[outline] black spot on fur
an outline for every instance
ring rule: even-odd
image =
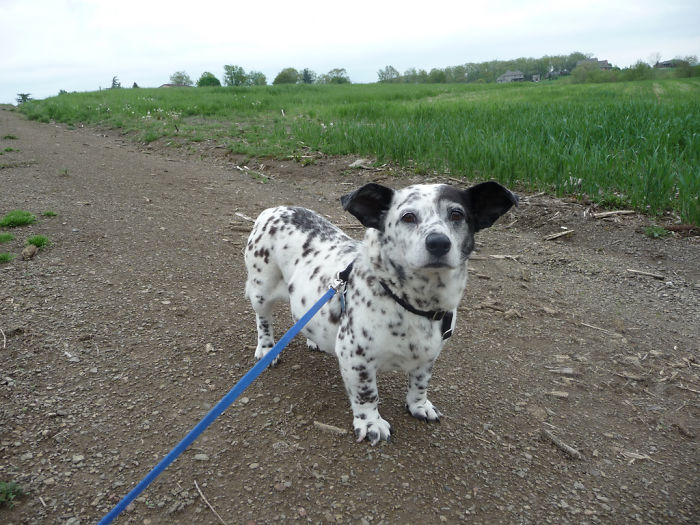
[[[253,255],[256,257],[263,258],[263,259],[266,264],[269,263],[270,251],[266,248],[260,248],[259,250],[255,251]]]
[[[402,202],[398,203],[397,208],[401,208],[404,206],[408,206],[412,204],[417,201],[421,200],[424,196],[418,191],[411,191],[406,196]]]
[[[377,396],[376,390],[369,386],[365,386],[360,390],[358,394],[357,399],[360,404],[376,403],[378,399],[378,394]]]
[[[406,279],[406,274],[405,270],[402,266],[397,264],[393,261],[390,260],[389,262],[394,270],[395,274],[396,274],[400,284],[401,284],[402,286]]]
[[[311,246],[311,242],[313,238],[312,236],[309,236],[306,240],[302,246],[302,256],[303,258],[307,258],[311,252],[312,250]]]

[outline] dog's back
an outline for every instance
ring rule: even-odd
[[[359,244],[330,222],[319,215],[305,208],[281,206],[264,210],[258,217],[250,234],[245,252],[245,261],[248,273],[245,291],[257,314],[259,333],[262,322],[264,334],[268,333],[271,337],[258,337],[257,358],[262,357],[273,345],[271,318],[273,303],[288,300],[293,317],[298,320],[326,290],[338,272],[350,263],[357,255]],[[338,322],[340,318],[340,301],[336,297],[304,328],[303,333],[322,350],[333,353]]]

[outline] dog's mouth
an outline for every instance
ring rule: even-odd
[[[428,269],[452,269],[453,267],[445,262],[440,261],[436,261],[427,264],[423,266],[423,268]]]

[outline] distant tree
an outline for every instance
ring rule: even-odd
[[[351,83],[349,76],[344,68],[334,68],[326,74],[321,76],[319,80],[320,83],[331,84],[338,84]]]
[[[450,83],[461,83],[466,82],[466,67],[463,65],[458,65],[460,66],[449,67],[444,70],[446,77],[445,82]]]
[[[428,75],[429,81],[431,83],[445,83],[447,76],[445,71],[437,68],[433,68]]]
[[[564,62],[563,69],[571,72],[581,60],[591,59],[592,57],[591,53],[585,54],[579,52],[575,52],[567,56],[562,57]]]
[[[138,84],[135,82],[134,81],[132,88],[132,89],[137,88],[139,88]]]
[[[281,84],[295,84],[299,81],[300,77],[299,73],[296,69],[292,68],[285,68],[276,76],[273,82],[274,85]]]
[[[267,85],[267,80],[265,75],[261,72],[255,71],[251,71],[246,77],[246,84],[253,86],[262,86]]]
[[[692,55],[681,58],[677,56],[673,61],[675,67],[674,76],[678,78],[686,78],[700,75],[700,69],[698,66],[698,59],[696,55]]]
[[[248,79],[243,67],[236,65],[224,65],[224,84],[227,86],[238,86],[245,85]]]
[[[62,95],[68,94],[68,92],[66,90],[62,89],[60,89],[58,94],[59,96]]]
[[[317,78],[317,76],[315,72],[306,68],[302,71],[301,76],[301,82],[304,84],[312,84],[316,82]]]
[[[187,73],[183,71],[177,71],[170,76],[170,83],[179,86],[192,86],[193,82]]]
[[[403,81],[407,83],[416,83],[418,80],[418,74],[417,69],[413,67],[408,69],[404,72],[403,79]]]
[[[598,65],[597,61],[584,61],[574,68],[571,74],[572,81],[576,83],[599,82],[602,78],[601,71]]]
[[[32,100],[31,98],[31,94],[29,93],[18,93],[17,96],[16,100],[18,105],[20,105],[30,100]]]
[[[390,82],[395,81],[400,78],[400,73],[393,66],[389,65],[384,68],[385,69],[380,69],[377,73],[379,82]]]
[[[218,78],[210,72],[204,71],[197,82],[197,87],[213,87],[211,86],[217,87],[222,86]]]
[[[117,77],[118,76],[114,76],[112,80],[111,87],[111,89],[116,89],[121,88],[121,85]]]

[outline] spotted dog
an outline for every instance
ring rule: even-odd
[[[348,280],[345,293],[336,295],[302,331],[310,347],[334,354],[337,358],[352,410],[354,431],[358,441],[367,439],[372,445],[390,439],[391,427],[378,413],[377,371],[401,369],[408,374],[407,410],[416,418],[427,421],[438,421],[442,413],[428,400],[427,391],[433,365],[454,326],[456,311],[466,286],[468,258],[474,247],[474,233],[490,226],[517,201],[517,197],[498,183],[487,182],[462,190],[446,185],[417,185],[395,190],[372,182],[341,198],[342,207],[357,218],[367,229],[362,242],[353,239],[320,215],[301,207],[276,207],[265,210],[258,217],[248,240],[245,255],[247,271],[246,293],[256,314],[258,336],[255,357],[261,359],[274,345],[271,314],[274,302],[288,301],[294,318],[299,319],[327,289],[340,270],[344,270]]]

